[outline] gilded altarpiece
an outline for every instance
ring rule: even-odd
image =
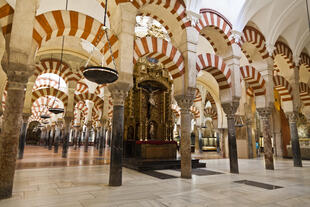
[[[169,145],[169,141],[172,140],[173,127],[172,122],[171,98],[172,88],[172,80],[167,70],[159,63],[155,59],[147,58],[141,58],[135,66],[133,76],[133,88],[130,90],[125,102],[125,108],[124,115],[125,119],[124,128],[124,137],[126,145],[125,148],[127,155],[131,155],[136,153],[137,143],[150,145],[156,143],[161,143],[159,145]]]

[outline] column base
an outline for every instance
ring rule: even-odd
[[[12,196],[12,186],[8,187],[6,187],[0,186],[0,200],[5,199],[11,198]]]

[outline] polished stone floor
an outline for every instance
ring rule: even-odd
[[[0,207],[11,207],[26,206],[33,207],[39,206],[50,207],[62,206],[67,207],[71,206],[78,207],[91,207],[95,206],[106,207],[143,207],[177,207],[232,206],[236,207],[249,206],[273,207],[286,206],[310,206],[310,161],[303,161],[304,168],[293,168],[291,160],[276,160],[275,165],[276,171],[268,171],[264,170],[264,161],[260,159],[249,160],[243,159],[239,159],[240,174],[236,175],[229,173],[229,161],[226,159],[213,159],[204,161],[207,163],[207,170],[221,173],[223,174],[198,175],[194,175],[191,180],[179,178],[180,172],[176,170],[161,170],[157,172],[168,175],[174,175],[169,179],[162,179],[146,174],[123,168],[123,186],[119,187],[108,187],[108,179],[109,165],[42,168],[28,169],[17,170],[15,174],[14,190],[14,196],[10,199],[0,201]],[[235,181],[245,180],[258,182],[283,187],[277,189],[271,190],[234,182]]]

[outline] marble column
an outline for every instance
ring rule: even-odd
[[[9,198],[12,194],[13,183],[15,168],[17,154],[18,144],[20,133],[22,117],[23,106],[24,100],[24,96],[26,84],[30,75],[27,68],[28,66],[15,63],[10,63],[10,65],[6,72],[8,77],[7,88],[7,96],[5,106],[3,126],[0,138],[0,199]]]
[[[294,167],[302,167],[302,161],[300,149],[299,138],[297,128],[297,126],[298,112],[290,112],[286,114],[289,119],[290,132],[292,148],[292,152],[294,164]]]
[[[28,120],[31,115],[32,114],[24,113],[23,112],[22,117],[23,120],[21,132],[19,140],[19,146],[18,155],[18,159],[23,159],[25,145],[26,139],[27,130]]]
[[[102,156],[103,154],[103,150],[105,146],[105,140],[106,132],[105,121],[103,121],[102,124],[100,131],[100,135],[99,150],[99,156]]]
[[[192,106],[195,92],[195,88],[192,88],[188,89],[188,93],[185,95],[179,95],[175,97],[181,112],[181,137],[180,141],[181,165],[181,178],[184,178],[189,179],[192,177],[191,172],[192,174],[191,153],[191,116],[190,107]]]
[[[246,121],[247,132],[248,146],[248,158],[251,159],[254,157],[253,147],[252,134],[252,123],[251,119],[248,118]]]
[[[62,125],[62,121],[58,120],[56,123],[54,134],[55,134],[54,137],[54,153],[58,153],[59,146],[59,142],[61,138]]]
[[[64,130],[63,143],[62,156],[63,158],[67,158],[67,154],[69,145],[69,138],[70,132],[71,122],[73,119],[73,117],[67,116],[65,116],[64,119],[65,127],[64,125]]]
[[[265,108],[258,108],[257,110],[262,121],[263,125],[262,127],[264,140],[264,150],[265,164],[265,168],[269,170],[274,170],[274,165],[272,147],[271,135],[270,122],[270,116],[272,111],[272,107],[267,107]]]
[[[91,126],[92,128],[91,123],[91,121],[90,121],[86,123],[86,132],[84,137],[85,141],[84,152],[88,152],[89,140],[91,133]]]
[[[49,145],[48,146],[48,150],[52,150],[52,148],[54,140],[55,130],[55,126],[51,126],[51,130],[50,131],[48,141],[49,139],[48,143]]]
[[[238,162],[237,147],[236,138],[235,119],[235,114],[239,105],[239,102],[237,101],[230,103],[223,103],[222,105],[223,109],[226,114],[227,119],[228,131],[228,146],[229,152],[230,168],[230,172],[233,173],[239,173]]]
[[[112,84],[108,86],[108,88],[111,94],[113,102],[112,130],[111,151],[110,165],[109,182],[109,186],[122,186],[122,172],[123,150],[123,144],[124,122],[124,101],[128,94],[128,90],[130,89],[130,84],[119,82],[121,83]]]

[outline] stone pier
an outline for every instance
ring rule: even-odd
[[[290,133],[291,136],[292,152],[294,164],[294,167],[302,167],[302,162],[300,149],[299,138],[297,128],[297,126],[298,112],[291,112],[286,114],[289,119]]]

